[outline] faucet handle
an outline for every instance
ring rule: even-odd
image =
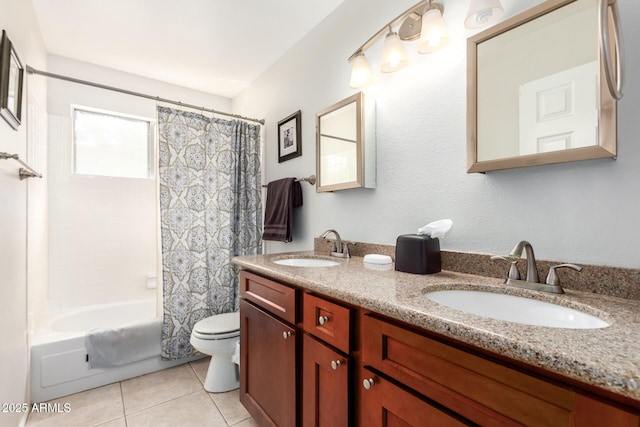
[[[499,260],[503,260],[510,263],[510,267],[509,271],[508,276],[509,279],[518,280],[520,280],[520,275],[519,271],[517,267],[517,263],[518,259],[516,258],[509,257],[509,258],[503,256],[499,256],[495,255],[497,256],[493,256],[490,258],[492,261]]]
[[[556,268],[569,268],[573,269],[577,271],[581,271],[582,267],[572,264],[561,264],[554,266],[550,267],[550,269],[546,279],[546,284],[548,285],[557,286],[561,285],[559,279],[555,271]]]
[[[342,247],[343,245],[342,252],[345,258],[350,258],[350,255],[348,246],[348,242],[342,242]]]

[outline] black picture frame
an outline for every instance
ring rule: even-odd
[[[22,95],[23,89],[24,69],[14,48],[5,31],[3,29],[0,50],[0,114],[14,130],[17,130],[21,122],[22,112]]]
[[[298,111],[278,122],[278,162],[280,163],[302,155],[301,126],[301,110]]]

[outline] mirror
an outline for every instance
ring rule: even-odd
[[[359,188],[375,188],[375,104],[372,98],[367,98],[364,93],[359,92],[317,113],[316,124],[317,183],[316,192],[323,192]]]
[[[600,46],[599,19],[599,0],[549,0],[470,38],[468,42],[468,67],[467,160],[468,172],[479,172],[571,161],[616,156],[616,104],[605,82]],[[605,5],[605,19],[610,19]]]

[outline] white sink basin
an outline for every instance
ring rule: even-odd
[[[426,298],[454,309],[490,318],[528,325],[575,329],[593,329],[606,327],[610,325],[598,317],[573,309],[551,303],[536,300],[512,295],[479,291],[461,290],[445,290],[426,293]]]
[[[286,258],[273,261],[275,263],[281,265],[299,267],[328,267],[340,265],[340,263],[332,260],[317,258]]]

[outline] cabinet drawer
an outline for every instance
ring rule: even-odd
[[[362,363],[373,367],[467,418],[480,424],[501,425],[517,424],[534,425],[570,425],[575,396],[572,391],[443,343],[365,314],[362,319]]]
[[[474,424],[432,403],[422,399],[404,389],[393,384],[368,370],[362,368],[357,382],[360,389],[360,408],[358,425],[365,427],[383,426],[387,427],[396,426],[436,426],[440,427],[451,426],[468,426]],[[366,390],[363,385],[364,380],[368,382]]]
[[[304,294],[303,299],[303,326],[304,330],[329,344],[346,353],[350,353],[350,338],[351,310],[342,306],[309,294]]]
[[[267,311],[292,324],[297,323],[296,308],[296,290],[292,288],[254,274],[246,271],[240,271],[240,296],[252,302]]]

